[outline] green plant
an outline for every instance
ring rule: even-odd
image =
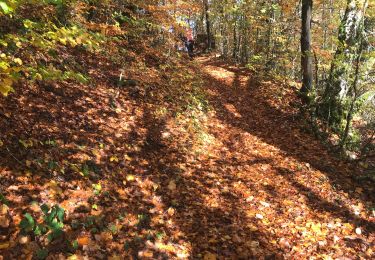
[[[100,183],[96,184],[92,184],[93,190],[94,188],[94,193],[95,195],[99,195],[101,193],[102,189],[102,187]]]
[[[48,205],[44,204],[40,207],[43,213],[43,223],[37,223],[33,217],[28,213],[25,214],[20,224],[21,231],[24,233],[32,233],[37,236],[47,235],[47,240],[51,241],[61,236],[63,233],[64,222],[63,224],[65,211],[61,206],[56,205],[51,208]]]
[[[49,253],[47,249],[38,249],[36,253],[37,259],[46,259],[48,257],[48,253]]]
[[[5,96],[7,96],[9,92],[15,91],[12,87],[14,83],[19,77],[19,73],[22,69],[22,60],[18,58],[0,52],[0,93]],[[1,41],[0,45],[2,45]]]
[[[4,1],[0,1],[0,13],[7,14],[11,13],[12,11],[13,13],[13,9]]]
[[[9,202],[4,195],[0,193],[0,202],[6,205],[8,205]]]

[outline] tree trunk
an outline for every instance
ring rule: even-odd
[[[343,148],[344,147],[349,134],[350,127],[354,112],[355,104],[356,101],[358,97],[358,87],[360,70],[360,66],[363,49],[362,41],[360,41],[360,47],[359,53],[357,56],[355,68],[355,78],[353,83],[352,90],[354,96],[351,101],[350,107],[348,113],[347,113],[345,130],[344,131],[341,140],[341,148]]]
[[[205,15],[206,25],[207,41],[207,49],[210,50],[211,50],[212,45],[211,36],[210,24],[209,13],[209,9],[208,0],[204,0],[204,7]]]
[[[268,21],[267,40],[266,60],[268,64],[272,59],[273,41],[273,34],[275,18],[275,12],[274,8],[271,8],[270,15]],[[274,4],[274,1],[272,1],[271,4]]]
[[[303,81],[301,91],[303,93],[308,93],[312,88],[312,81],[313,75],[312,66],[311,43],[311,29],[312,7],[312,0],[302,0],[302,23],[301,46],[301,62]]]
[[[234,59],[236,59],[237,51],[237,21],[236,19],[234,24],[233,31],[233,42],[232,57]]]

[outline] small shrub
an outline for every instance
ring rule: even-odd
[[[51,241],[61,236],[63,233],[64,222],[63,224],[64,218],[65,210],[57,205],[56,205],[51,208],[50,209],[48,205],[44,204],[40,207],[43,213],[43,223],[37,223],[33,217],[28,213],[25,214],[20,224],[21,232],[26,233],[32,233],[36,236],[40,236],[47,235],[47,240]]]

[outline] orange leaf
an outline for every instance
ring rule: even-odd
[[[81,246],[88,245],[90,240],[89,238],[85,236],[86,237],[81,237],[77,239],[79,245]]]

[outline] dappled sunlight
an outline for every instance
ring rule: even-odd
[[[257,82],[247,70],[206,60],[211,65],[197,64],[204,79],[208,103],[203,108],[204,101],[196,99],[197,108],[187,106],[171,117],[169,107],[164,104],[143,104],[130,96],[129,92],[122,91],[116,107],[99,108],[101,103],[110,101],[103,97],[94,103],[95,97],[101,93],[112,95],[112,89],[85,89],[85,101],[78,104],[65,101],[63,106],[65,114],[61,116],[63,122],[69,122],[71,128],[61,138],[56,131],[49,132],[48,139],[42,142],[45,132],[34,132],[33,137],[19,140],[17,148],[11,147],[5,155],[16,164],[8,164],[8,171],[2,170],[3,179],[26,167],[30,172],[12,181],[8,191],[12,193],[7,199],[15,205],[32,204],[27,210],[39,216],[42,212],[37,203],[58,204],[66,211],[66,236],[72,241],[76,240],[84,252],[97,252],[104,246],[117,253],[128,247],[124,255],[145,258],[156,256],[170,256],[186,259],[211,252],[219,252],[226,257],[239,256],[243,258],[282,255],[288,257],[304,258],[319,249],[329,252],[341,247],[355,255],[357,244],[349,245],[347,237],[371,241],[372,224],[365,189],[357,187],[349,189],[344,185],[351,182],[345,176],[350,170],[342,163],[338,163],[316,140],[301,130],[294,121],[295,111],[289,104],[295,102],[292,92],[273,82]],[[56,116],[56,120],[45,120],[42,128],[52,129],[60,127],[58,104],[50,110]],[[23,212],[20,208],[15,211],[13,222],[20,223]],[[22,101],[35,103],[38,109],[45,110],[42,99]],[[29,120],[37,117],[36,111],[20,111],[20,116],[29,113]],[[44,169],[42,177],[32,172],[33,168]],[[14,159],[14,148],[23,151]],[[368,244],[362,244],[365,253],[369,248]],[[333,172],[336,166],[340,173]],[[303,155],[307,150],[310,157]]]
[[[219,189],[212,187],[209,194],[203,196],[203,200],[205,204],[206,205],[210,208],[220,208],[221,206],[221,199],[219,195],[220,193]]]
[[[248,87],[243,89],[251,93],[237,92],[238,96],[233,96],[234,92],[221,87],[230,80],[216,76],[222,75],[222,69],[217,69],[209,62],[208,81],[212,87],[207,93],[221,92],[220,100],[212,94],[212,104],[216,110],[215,119],[210,122],[212,134],[226,145],[221,150],[234,152],[221,153],[222,166],[233,184],[228,188],[221,183],[223,194],[238,194],[236,204],[247,217],[246,224],[254,233],[275,234],[275,238],[270,238],[269,242],[283,251],[288,252],[285,256],[305,257],[319,248],[332,248],[344,247],[354,255],[356,251],[355,247],[350,247],[345,241],[345,236],[363,234],[371,241],[371,231],[373,227],[371,220],[370,211],[366,211],[364,205],[367,201],[360,199],[364,191],[361,187],[344,192],[342,184],[346,182],[345,175],[340,175],[341,181],[337,181],[327,169],[314,160],[321,160],[325,163],[335,160],[320,146],[319,141],[312,139],[295,126],[292,116],[295,111],[289,104],[293,96],[292,92],[272,82],[259,83],[262,92],[258,94],[250,90],[258,86],[252,84],[250,79],[246,80]],[[225,211],[230,207],[224,198],[220,207]],[[226,131],[221,131],[215,126],[225,124]],[[342,163],[340,173],[350,171]],[[232,83],[243,88],[240,80]],[[241,78],[241,71],[234,69],[240,74],[231,76]],[[261,251],[262,241],[256,248]],[[311,158],[300,156],[304,154],[309,154]],[[311,139],[310,144],[306,144],[306,139]],[[308,153],[298,150],[309,149]],[[302,243],[305,249],[299,248]],[[371,248],[367,245],[365,251]],[[288,117],[284,113],[288,113]]]
[[[235,107],[236,106],[234,106],[231,104],[224,104],[224,106],[228,111],[228,112],[232,113],[234,117],[239,118],[243,117],[241,115],[241,114],[238,113]]]
[[[223,68],[212,66],[206,66],[204,70],[204,71],[210,75],[214,78],[218,80],[222,80],[222,84],[223,83],[228,86],[232,86],[232,85],[234,81],[234,75],[236,75],[232,72]]]
[[[246,76],[246,75],[244,76],[242,75],[237,79],[238,81],[237,87],[243,89],[247,89],[249,82],[251,78],[250,76]]]
[[[374,13],[361,11],[358,5],[369,1],[318,1],[312,10],[312,1],[191,1],[187,0],[171,1],[150,0],[62,1],[0,0],[0,259],[82,260],[159,259],[213,260],[240,259],[372,259],[374,254],[375,228],[373,159],[372,103],[371,44]],[[312,22],[326,16],[330,18],[311,29]],[[351,12],[359,14],[350,31]]]

